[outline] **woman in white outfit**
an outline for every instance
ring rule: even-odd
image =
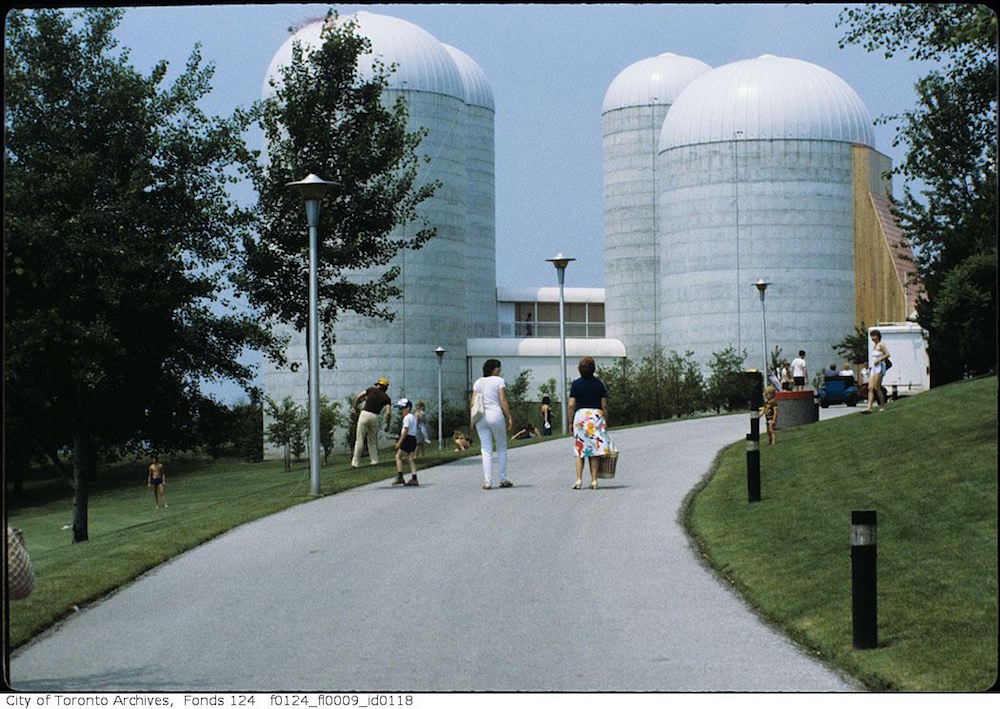
[[[495,445],[498,459],[499,487],[511,487],[512,483],[507,478],[507,431],[511,430],[513,423],[505,391],[505,382],[500,376],[501,362],[495,359],[488,359],[483,366],[483,376],[473,383],[473,397],[482,397],[485,413],[475,425],[481,442],[481,449],[484,477],[483,489],[493,489],[493,453]]]

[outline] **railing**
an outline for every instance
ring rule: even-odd
[[[538,338],[559,338],[559,321],[554,322],[542,321],[515,321],[512,333],[509,323],[501,323],[499,337]],[[605,338],[605,323],[565,322],[565,337],[572,338]]]

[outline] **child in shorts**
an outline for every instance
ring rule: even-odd
[[[395,446],[396,452],[396,466],[397,476],[392,485],[402,484],[406,486],[418,486],[416,471],[415,453],[417,446],[417,423],[416,418],[412,412],[413,406],[410,400],[402,398],[393,407],[398,408],[403,416],[400,434]],[[403,460],[404,456],[408,458],[411,477],[409,481],[404,481],[403,470]]]
[[[776,388],[770,385],[766,387],[764,394],[765,401],[759,412],[765,419],[769,446],[775,445],[775,428],[777,417]]]

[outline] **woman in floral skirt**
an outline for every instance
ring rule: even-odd
[[[574,450],[575,454],[575,482],[572,489],[581,489],[582,485],[583,462],[585,458],[589,460],[591,479],[590,489],[597,489],[599,457],[609,454],[609,444],[607,436],[607,391],[603,383],[595,376],[596,366],[592,357],[586,356],[581,359],[578,365],[578,370],[581,376],[572,383],[568,401],[568,408],[573,421]]]

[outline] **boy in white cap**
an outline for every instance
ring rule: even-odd
[[[395,446],[396,452],[396,466],[397,476],[392,485],[402,484],[409,486],[418,486],[418,482],[416,472],[415,453],[417,446],[417,425],[416,418],[412,412],[413,405],[410,400],[402,398],[393,407],[398,408],[403,415],[400,434]],[[408,457],[411,476],[410,481],[404,481],[403,470],[403,456]]]

